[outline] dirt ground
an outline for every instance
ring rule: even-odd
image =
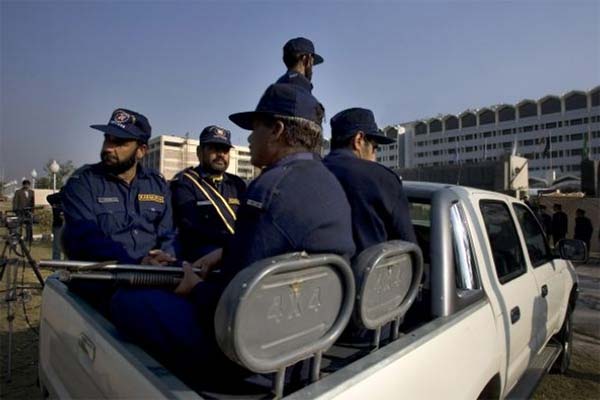
[[[549,375],[545,377],[535,394],[534,399],[538,400],[589,399],[600,399],[600,259],[594,259],[587,265],[577,267],[581,291],[574,318],[574,352],[570,370],[565,376]],[[25,294],[12,304],[15,313],[12,349],[12,381],[6,382],[7,373],[8,335],[7,307],[4,299],[6,284],[5,278],[0,283],[0,399],[32,399],[41,398],[36,383],[37,378],[38,340],[37,328],[39,320],[40,300],[41,290],[35,289],[36,281],[28,267],[24,276],[24,285],[31,288],[26,289]],[[50,244],[35,244],[32,254],[35,259],[50,259]],[[21,284],[21,268],[19,274],[19,284]],[[51,272],[44,271],[45,276]]]

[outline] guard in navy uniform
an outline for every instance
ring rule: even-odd
[[[226,129],[216,126],[207,126],[200,135],[200,144],[197,148],[197,154],[200,164],[196,167],[186,169],[175,176],[171,183],[172,198],[175,224],[178,229],[178,237],[181,244],[181,258],[188,261],[193,262],[209,252],[222,247],[234,231],[237,210],[245,193],[246,185],[242,179],[235,175],[225,172],[229,165],[229,154],[232,147],[230,139],[231,133]]]
[[[302,37],[298,37],[288,41],[283,48],[283,60],[288,70],[285,74],[278,79],[276,83],[289,83],[300,86],[311,92],[313,87],[311,82],[312,76],[312,69],[314,65],[320,64],[325,60],[320,55],[316,54],[313,43],[308,39]]]
[[[568,230],[568,218],[566,214],[562,210],[561,204],[556,203],[553,207],[554,213],[552,216],[552,234],[553,242],[556,247],[559,241],[565,238]]]
[[[215,266],[214,259],[220,260],[220,273],[201,278],[194,273],[189,265],[184,265],[184,278],[175,293],[158,290],[120,290],[112,299],[113,321],[119,330],[143,346],[188,382],[197,383],[202,379],[212,383],[222,380],[230,381],[232,367],[224,358],[215,342],[213,320],[216,305],[224,289],[237,272],[258,260],[281,254],[300,251],[311,253],[334,253],[350,259],[354,252],[351,230],[351,211],[342,187],[332,174],[326,169],[314,151],[322,140],[321,130],[322,110],[318,102],[308,91],[291,84],[273,84],[263,94],[255,111],[230,115],[230,119],[239,126],[253,131],[249,138],[252,164],[264,168],[260,176],[249,185],[246,196],[239,209],[234,233],[222,252],[216,251],[199,260],[198,265],[210,258],[208,271]]]
[[[63,237],[64,250],[68,258],[75,260],[100,261],[114,260],[120,263],[164,265],[175,261],[174,232],[170,195],[167,183],[158,172],[142,167],[139,163],[148,150],[147,142],[151,134],[151,127],[145,116],[129,110],[119,108],[113,112],[108,125],[92,125],[91,127],[105,133],[101,154],[101,163],[86,165],[74,172],[61,192],[65,222]],[[70,287],[98,307],[101,312],[107,313],[111,291],[104,285],[95,282],[87,284],[75,284]]]
[[[373,245],[390,240],[403,240],[417,243],[409,212],[408,202],[404,193],[401,180],[397,174],[384,166],[375,162],[377,145],[393,143],[394,139],[387,138],[378,128],[371,110],[360,108],[352,108],[343,111],[332,117],[330,122],[332,130],[331,147],[332,151],[324,160],[324,164],[337,178],[344,189],[352,208],[353,232],[357,256],[363,250]]]
[[[377,146],[389,144],[395,141],[385,136],[378,128],[371,110],[360,108],[351,108],[336,114],[330,121],[332,132],[330,153],[324,160],[324,164],[336,177],[343,187],[350,204],[352,212],[353,235],[356,248],[355,257],[368,247],[390,240],[402,240],[417,243],[410,217],[408,203],[399,176],[389,169],[375,162]],[[341,342],[360,343],[369,343],[372,339],[372,334],[356,325],[351,320],[341,338]],[[383,332],[384,336],[389,334],[389,329]]]

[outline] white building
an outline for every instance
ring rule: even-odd
[[[380,145],[377,151],[377,162],[391,168],[404,168],[405,164],[403,159],[401,159],[401,155],[404,155],[405,134],[405,128],[401,125],[395,125],[393,126],[389,126],[383,129],[386,136],[390,138],[396,139],[396,142],[388,145]]]
[[[196,153],[196,149],[199,144],[199,140],[190,138],[170,135],[163,135],[151,138],[148,143],[149,149],[148,153],[142,161],[143,166],[154,168],[163,174],[167,180],[171,180],[176,173],[188,167],[192,167],[198,165],[198,159]],[[253,167],[250,162],[250,153],[248,147],[240,146],[234,146],[230,152],[230,163],[226,172],[237,175],[243,179],[250,180],[257,176],[258,170]]]
[[[458,115],[446,115],[400,124],[404,131],[398,130],[398,151],[396,160],[389,159],[385,161],[383,157],[391,158],[394,148],[382,149],[381,162],[387,166],[405,168],[443,165],[457,163],[475,163],[485,159],[496,160],[516,147],[516,153],[528,159],[530,175],[544,177],[553,169],[559,176],[567,174],[579,176],[582,155],[586,140],[590,158],[600,161],[600,85],[588,91],[573,90],[561,96],[549,95],[537,100],[524,99],[515,105],[505,104],[465,111]],[[550,139],[549,152],[544,154],[547,139]]]

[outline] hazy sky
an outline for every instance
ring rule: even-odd
[[[240,1],[234,2],[114,1],[0,1],[0,59],[1,63],[0,168],[6,179],[19,179],[35,168],[40,174],[47,159],[73,160],[76,165],[98,161],[102,133],[89,129],[90,124],[107,122],[113,109],[126,107],[147,115],[155,134],[198,135],[204,126],[215,123],[232,130],[234,143],[246,144],[247,133],[234,126],[226,117],[231,113],[253,109],[264,89],[284,72],[281,47],[290,38],[303,35],[313,40],[325,63],[314,68],[314,94],[325,105],[328,117],[345,108],[355,106],[372,108],[381,126],[505,102],[514,103],[524,98],[537,98],[574,89],[589,90],[600,83],[600,1],[431,2],[368,2]]]

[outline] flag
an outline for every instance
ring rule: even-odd
[[[483,160],[487,160],[487,139],[488,138],[484,139],[484,145]]]
[[[550,135],[548,135],[545,140],[545,146],[543,151],[543,155],[544,157],[548,157],[550,156],[551,148],[551,139]]]
[[[457,164],[460,162],[460,158],[458,142],[456,142],[455,153],[454,161],[456,165]]]
[[[588,143],[589,137],[590,129],[588,126],[588,132],[584,133],[583,143],[582,156],[582,160],[587,160],[590,158],[589,155],[589,141]]]
[[[517,155],[517,151],[518,143],[516,138],[515,137],[511,151],[511,156],[515,156]]]

